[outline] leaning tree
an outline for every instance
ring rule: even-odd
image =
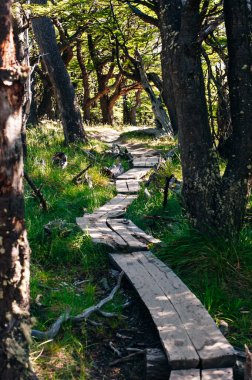
[[[73,142],[77,140],[83,141],[87,140],[84,130],[81,115],[74,88],[57,44],[56,36],[53,24],[50,18],[44,16],[32,18],[32,26],[42,59],[50,80],[55,97],[57,101],[63,126],[64,135],[66,144]],[[47,0],[32,0],[32,4],[47,5]]]
[[[27,77],[28,69],[19,65],[16,59],[12,28],[11,11],[12,0],[1,0],[0,5],[0,379],[5,380],[32,379],[36,378],[31,369],[29,359],[30,322],[29,315],[29,247],[24,223],[23,174],[23,166],[21,132],[22,116],[21,112],[24,88],[24,83]]]

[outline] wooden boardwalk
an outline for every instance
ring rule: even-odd
[[[109,245],[116,253],[110,253],[111,262],[125,272],[126,276],[138,293],[150,314],[156,326],[168,363],[170,370],[164,380],[213,380],[217,379],[228,380],[233,379],[232,367],[235,361],[235,356],[233,348],[222,334],[206,310],[197,298],[175,274],[172,270],[155,257],[149,250],[150,244],[159,244],[160,241],[147,234],[139,228],[131,221],[124,218],[127,207],[135,200],[140,189],[142,180],[148,173],[151,168],[159,163],[160,157],[153,152],[144,154],[144,150],[138,147],[141,154],[133,155],[133,168],[119,176],[116,181],[117,196],[103,206],[97,209],[91,214],[87,214],[77,219],[77,223],[84,232],[89,234],[94,242]]]

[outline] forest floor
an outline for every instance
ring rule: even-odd
[[[28,235],[32,251],[31,280],[31,311],[36,320],[36,329],[45,330],[69,307],[71,315],[76,315],[105,297],[115,285],[115,272],[109,264],[107,254],[110,250],[105,246],[93,244],[90,238],[76,227],[75,218],[92,211],[114,197],[116,193],[114,184],[102,169],[119,161],[105,152],[110,148],[107,144],[120,136],[121,141],[167,152],[173,149],[175,153],[172,159],[167,161],[154,176],[147,189],[151,196],[147,197],[144,183],[138,197],[128,209],[127,216],[143,229],[162,240],[163,244],[153,252],[171,267],[200,299],[234,346],[243,347],[244,343],[251,346],[252,330],[252,257],[252,243],[251,204],[250,202],[245,227],[238,242],[232,243],[220,239],[210,240],[190,228],[185,215],[179,191],[170,191],[167,207],[163,207],[163,193],[165,176],[173,174],[181,181],[179,153],[174,142],[165,137],[155,138],[147,136],[131,127],[116,128],[88,127],[90,139],[87,145],[80,144],[64,147],[61,128],[55,123],[46,123],[27,131],[28,155],[25,169],[42,192],[47,202],[48,210],[43,211],[30,188],[26,186],[25,198]],[[131,348],[158,347],[160,343],[151,319],[135,293],[124,280],[120,290],[104,310],[118,313],[116,318],[105,318],[94,313],[86,323],[74,325],[70,322],[65,323],[56,338],[45,342],[35,341],[32,346],[32,362],[40,379],[106,379],[143,380],[144,358],[140,354],[127,363],[110,366],[111,362],[119,358],[112,346],[124,354]],[[68,165],[64,168],[53,165],[52,158],[56,152],[64,152],[68,158]],[[88,175],[81,183],[75,184],[72,180],[74,176],[91,164]],[[130,167],[126,159],[121,159],[125,171]],[[106,133],[106,143],[100,139]],[[123,308],[126,301],[130,306]]]

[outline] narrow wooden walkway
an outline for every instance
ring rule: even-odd
[[[235,355],[232,347],[221,333],[207,311],[196,297],[176,275],[172,270],[155,257],[148,249],[150,244],[157,244],[161,242],[147,234],[136,226],[133,222],[124,218],[127,207],[136,199],[142,181],[152,167],[158,164],[160,157],[152,151],[144,153],[144,149],[138,147],[142,154],[133,154],[133,168],[119,176],[116,181],[117,196],[103,206],[97,209],[91,214],[87,214],[77,219],[77,223],[84,232],[89,234],[94,242],[109,245],[116,253],[110,253],[111,262],[125,272],[126,276],[138,293],[149,312],[156,326],[171,372],[166,379],[175,380],[191,379],[200,380],[229,380],[233,379],[232,368],[235,361]]]

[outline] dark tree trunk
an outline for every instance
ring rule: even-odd
[[[102,123],[112,125],[113,123],[112,117],[111,113],[109,109],[109,97],[108,95],[104,95],[100,100],[100,104],[102,116]],[[102,91],[100,86],[99,92],[100,91]]]
[[[234,1],[226,0],[225,8],[230,65],[229,80],[231,99],[231,110],[233,126],[233,150],[230,155],[224,175],[221,177],[219,170],[217,156],[214,148],[208,119],[204,81],[201,64],[201,47],[198,38],[201,26],[199,10],[200,0],[188,0],[181,8],[181,0],[174,1],[160,0],[160,26],[166,41],[167,64],[167,72],[172,82],[179,132],[179,142],[181,149],[181,155],[183,175],[183,193],[186,208],[194,225],[203,232],[223,234],[229,236],[237,235],[242,226],[248,190],[248,179],[251,174],[252,133],[250,124],[252,115],[251,108],[251,53],[249,39],[251,32],[249,25],[251,13],[247,9],[245,0]]]
[[[163,46],[161,54],[161,65],[162,69],[163,85],[163,90],[161,93],[162,98],[167,109],[172,127],[175,137],[178,133],[178,123],[177,119],[175,101],[173,88],[172,81],[169,74],[167,70],[167,55],[165,46],[166,46],[164,42],[163,41],[162,46]],[[162,34],[161,32],[161,36],[162,38]]]
[[[46,68],[55,93],[62,120],[65,139],[65,143],[73,142],[77,140],[85,141],[86,139],[82,123],[80,111],[78,107],[74,89],[57,45],[54,27],[50,19],[46,17],[40,17],[38,18],[33,18],[32,23],[33,30]],[[47,0],[34,0],[33,3],[40,4],[46,4]]]
[[[124,95],[123,98],[123,124],[128,125],[126,124],[131,124],[131,119],[130,110],[131,110],[127,97],[127,95]]]
[[[37,111],[37,115],[38,119],[45,117],[50,120],[54,120],[55,118],[55,114],[53,102],[53,95],[52,97],[53,89],[50,82],[51,81],[45,81],[43,82],[48,84],[43,88],[43,91],[42,96]]]
[[[24,89],[23,83],[28,74],[27,68],[19,66],[16,61],[11,22],[11,15],[10,8],[12,1],[8,0],[2,0],[0,4],[0,104],[0,164],[1,168],[0,183],[0,376],[1,380],[36,379],[30,367],[29,358],[29,339],[30,333],[29,304],[29,247],[24,222],[24,207],[22,178],[23,174],[23,164],[21,134],[22,114],[22,105]]]
[[[87,123],[91,121],[91,114],[90,109],[91,105],[89,101],[91,96],[90,97],[90,92],[89,79],[88,72],[82,55],[81,48],[81,42],[79,39],[77,42],[77,57],[79,65],[81,70],[83,87],[84,91],[83,105],[84,119]]]
[[[252,174],[252,130],[251,126],[252,114],[252,70],[252,17],[251,2],[244,0],[230,1],[232,0],[224,0],[224,6],[225,22],[227,35],[229,60],[228,65],[228,78],[230,97],[231,118],[233,131],[232,136],[232,149],[230,153],[227,167],[223,179],[223,186],[222,195],[226,202],[227,208],[222,212],[225,219],[229,216],[231,224],[236,228],[241,228],[246,208],[248,191],[248,180]]]
[[[137,120],[136,116],[138,107],[140,106],[141,100],[141,94],[142,90],[140,89],[136,91],[135,96],[135,104],[131,105],[129,104],[127,99],[127,95],[124,95],[123,98],[123,122],[124,124],[137,125]]]

